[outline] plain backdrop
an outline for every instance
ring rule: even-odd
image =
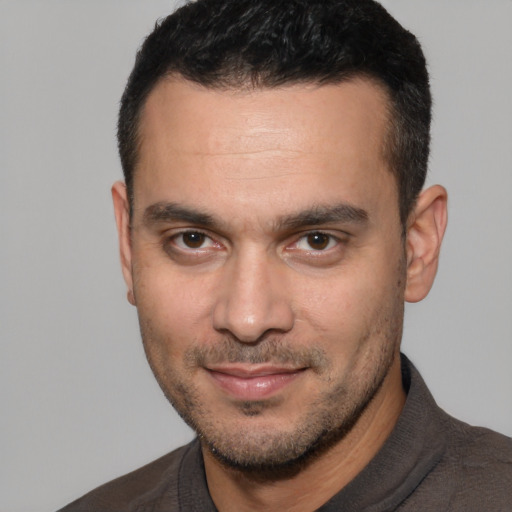
[[[165,400],[148,367],[140,343],[135,309],[128,305],[117,259],[117,246],[109,188],[121,175],[115,144],[115,125],[119,99],[137,48],[156,20],[172,11],[174,2],[161,0],[0,0],[0,258],[0,344],[1,442],[0,451],[0,512],[51,512],[103,482],[139,466],[191,439],[192,435]],[[460,419],[512,434],[512,103],[509,86],[512,82],[512,0],[387,0],[383,4],[422,41],[430,66],[435,107],[429,183],[442,182],[450,191],[449,224],[437,281],[428,299],[408,307],[403,349],[418,366],[440,405]]]

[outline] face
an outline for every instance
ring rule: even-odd
[[[376,394],[390,392],[389,372],[398,355],[402,324],[405,270],[396,184],[382,154],[387,124],[386,97],[378,87],[362,80],[327,86],[298,85],[247,92],[206,90],[181,79],[162,81],[149,95],[142,118],[140,157],[135,176],[131,242],[122,249],[125,277],[138,311],[146,354],[162,389],[184,419],[200,434],[205,447],[229,465],[254,468],[274,466],[300,459],[327,440],[340,436],[358,421],[361,413]],[[119,185],[117,210],[128,209],[124,192]]]

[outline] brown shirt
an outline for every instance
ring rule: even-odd
[[[318,510],[322,512],[381,512],[388,511],[411,512],[425,511],[434,512],[512,512],[512,439],[483,428],[472,427],[449,416],[437,406],[420,375],[407,358],[402,356],[402,370],[404,387],[408,394],[406,403],[398,422],[382,448],[364,470],[350,483]],[[196,440],[139,469],[102,486],[64,508],[59,512],[216,512],[208,491],[199,442]]]

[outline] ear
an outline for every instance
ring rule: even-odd
[[[127,294],[128,301],[135,306],[135,300],[133,292],[132,263],[131,241],[130,226],[130,206],[126,187],[123,182],[119,181],[113,184],[111,189],[119,241],[119,246],[121,265],[124,278],[128,289]]]
[[[418,198],[416,205],[409,218],[408,224],[406,245],[407,265],[407,282],[405,290],[405,300],[409,302],[418,302],[426,296],[432,287],[437,270],[441,244],[447,224],[447,192],[441,185],[435,185],[423,191]]]

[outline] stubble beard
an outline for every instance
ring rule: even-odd
[[[240,401],[237,405],[240,414],[248,418],[243,427],[224,425],[222,419],[201,398],[200,393],[192,381],[180,377],[174,368],[168,368],[154,357],[152,345],[162,343],[148,322],[140,319],[141,331],[148,361],[165,395],[183,419],[198,435],[203,447],[225,466],[242,472],[247,475],[261,480],[287,478],[299,472],[307,465],[342,440],[358,421],[381,387],[397,355],[402,332],[403,316],[403,303],[395,302],[394,306],[382,314],[377,326],[369,327],[359,341],[360,347],[367,347],[366,341],[377,336],[381,338],[377,348],[367,354],[363,369],[341,380],[327,392],[308,405],[307,410],[294,424],[284,430],[276,430],[270,427],[262,428],[251,428],[250,418],[258,418],[279,405],[279,398],[257,401]],[[285,345],[281,338],[270,337],[255,345],[247,345],[227,337],[214,344],[198,344],[187,351],[184,358],[184,368],[202,368],[208,363],[227,361],[243,363],[290,363],[299,367],[307,367],[325,381],[332,378],[330,362],[321,347],[299,349]]]

